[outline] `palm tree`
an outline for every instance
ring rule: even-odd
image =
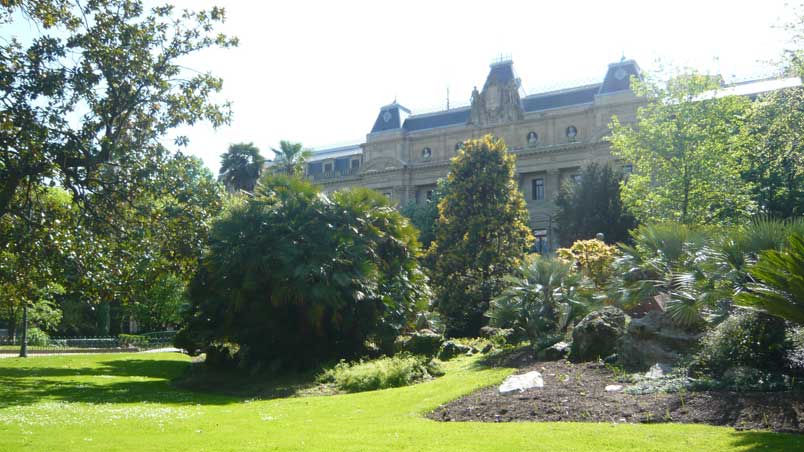
[[[303,166],[305,162],[312,155],[312,151],[303,148],[302,143],[295,143],[285,140],[281,140],[279,149],[271,148],[275,155],[276,153],[275,166],[288,175],[298,175],[303,174]]]
[[[224,183],[228,190],[233,191],[243,190],[249,192],[253,192],[263,168],[265,160],[260,153],[259,149],[251,143],[239,143],[230,145],[227,151],[221,155],[221,165],[219,173],[219,180]]]

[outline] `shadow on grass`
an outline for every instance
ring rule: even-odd
[[[226,404],[241,401],[236,398],[213,394],[199,394],[176,388],[171,381],[184,373],[190,364],[185,361],[176,359],[116,359],[97,363],[97,367],[72,368],[65,366],[60,367],[32,366],[10,367],[0,367],[0,408],[30,404],[45,400],[55,400],[88,403],[126,403],[143,402],[189,404]],[[125,378],[124,382],[117,379]]]
[[[804,435],[785,433],[779,433],[763,431],[732,432],[734,440],[732,446],[741,450],[748,451],[796,451],[804,450]]]
[[[493,352],[473,362],[471,366],[474,369],[479,370],[493,368],[522,368],[528,366],[537,362],[534,355],[533,350],[529,345],[524,345],[502,350],[497,352]]]

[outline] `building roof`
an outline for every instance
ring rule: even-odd
[[[601,84],[590,85],[550,92],[534,94],[526,97],[522,100],[524,112],[532,112],[564,107],[575,105],[590,103],[594,101],[594,97],[598,94]]]
[[[318,150],[314,150],[312,155],[306,162],[315,162],[324,160],[333,159],[355,155],[362,155],[362,146],[359,144],[352,144],[354,145],[349,145],[332,148]]]

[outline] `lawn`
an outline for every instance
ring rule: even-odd
[[[235,451],[252,450],[343,450],[476,451],[496,450],[593,451],[622,450],[656,451],[765,450],[804,450],[804,437],[763,432],[737,432],[729,428],[675,424],[629,425],[570,423],[440,423],[422,418],[420,414],[474,389],[500,381],[510,370],[481,368],[469,357],[448,363],[445,377],[410,387],[347,395],[256,400],[190,392],[171,387],[170,380],[182,373],[190,361],[185,355],[161,354],[82,355],[0,359],[0,451],[31,450],[42,451],[65,450],[136,451],[145,450]]]

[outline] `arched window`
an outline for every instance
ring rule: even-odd
[[[531,131],[527,134],[526,141],[527,139],[527,144],[531,145],[537,143],[538,141],[538,135],[535,131]]]

